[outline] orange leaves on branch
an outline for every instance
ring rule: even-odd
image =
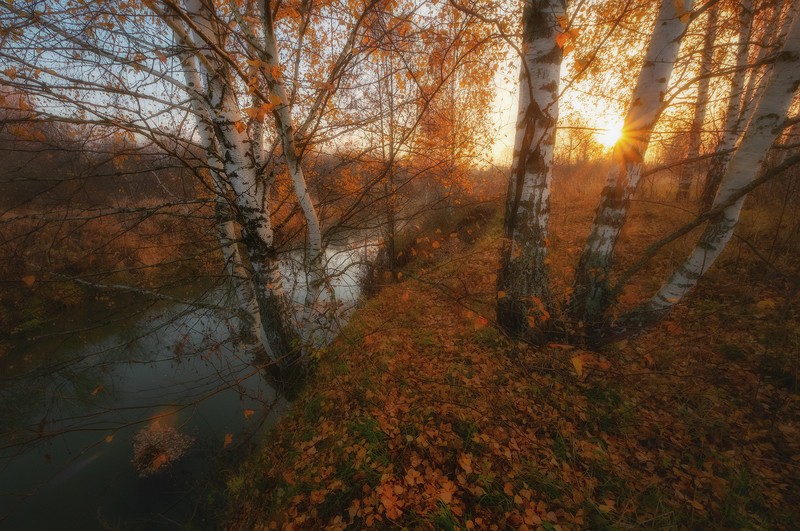
[[[233,435],[230,433],[226,433],[224,437],[223,448],[227,448],[233,441]]]
[[[243,412],[244,419],[248,419],[252,417],[254,415],[255,411],[252,409],[245,409]]]
[[[26,275],[21,278],[21,280],[26,287],[32,287],[34,284],[36,280],[36,276],[34,275]]]
[[[3,70],[3,74],[5,75],[12,80],[16,79],[17,75],[17,71],[16,68],[12,67]]]
[[[334,85],[332,83],[319,81],[311,81],[311,83],[312,87],[323,90],[327,90],[331,91],[335,89]]]
[[[243,111],[249,118],[254,119],[258,121],[263,121],[266,114],[272,111],[276,106],[271,103],[265,103],[257,107],[248,107],[243,109]]]
[[[576,28],[573,28],[557,34],[555,40],[558,47],[562,49],[564,54],[569,54],[574,48],[574,42],[577,38],[579,34],[579,30]]]
[[[673,6],[677,15],[681,22],[686,23],[688,22],[692,11],[686,9],[685,6],[684,0],[673,0]]]

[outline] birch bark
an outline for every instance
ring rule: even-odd
[[[223,29],[217,24],[217,20],[202,0],[185,0],[185,9],[197,29],[186,32],[195,41],[190,48],[198,55],[197,70],[193,71],[185,61],[184,69],[197,87],[198,94],[192,95],[193,105],[203,105],[198,122],[201,135],[208,146],[216,145],[218,152],[212,155],[209,164],[218,164],[217,174],[221,191],[230,188],[233,195],[236,216],[242,229],[242,241],[247,252],[253,274],[251,283],[258,308],[262,341],[271,357],[282,366],[292,360],[298,342],[296,333],[291,321],[293,315],[284,291],[272,226],[266,201],[268,185],[260,174],[255,149],[261,149],[261,143],[251,140],[242,121],[242,115],[236,96],[232,75],[224,59],[215,55],[208,43],[218,43],[225,38]],[[248,300],[244,304],[252,310],[252,301]],[[220,227],[226,234],[230,227]],[[202,65],[211,65],[212,71]]]
[[[760,99],[738,149],[726,171],[713,204],[721,204],[742,188],[756,178],[769,149],[780,134],[789,109],[800,85],[800,16],[795,16],[782,49],[778,56]],[[692,253],[674,273],[669,280],[648,303],[620,319],[620,328],[643,325],[659,319],[671,309],[695,286],[699,279],[714,263],[732,236],[740,216],[746,195],[726,207],[717,217],[710,221]]]
[[[298,154],[289,100],[281,71],[279,52],[272,16],[271,2],[267,0],[262,4],[262,13],[264,29],[264,59],[267,65],[266,77],[272,100],[270,104],[274,106],[272,112],[287,168],[292,179],[295,192],[306,222],[307,235],[305,269],[306,275],[306,290],[302,323],[304,342],[302,349],[302,360],[305,365],[309,359],[310,340],[314,333],[313,324],[316,303],[321,290],[324,278],[322,235],[317,212],[309,192]]]
[[[628,214],[631,199],[640,181],[643,161],[653,129],[665,106],[664,99],[669,81],[690,16],[694,0],[662,0],[651,39],[624,124],[622,137],[617,143],[612,153],[613,164],[607,178],[595,216],[592,228],[584,247],[578,266],[569,311],[574,321],[585,323],[591,329],[597,325],[609,303],[608,277],[611,269],[614,249]]]
[[[718,6],[714,5],[708,12],[706,33],[705,33],[700,65],[700,78],[698,82],[694,116],[690,128],[688,141],[687,160],[694,160],[699,156],[701,145],[703,127],[708,105],[709,89],[718,19]],[[689,198],[694,178],[695,165],[690,163],[682,165],[677,192],[677,199],[685,199]]]
[[[562,51],[556,39],[565,15],[565,0],[527,0],[523,12],[523,33],[519,101],[514,153],[506,200],[504,230],[505,239],[502,252],[502,264],[498,277],[497,321],[511,335],[528,336],[534,334],[534,328],[547,319],[550,302],[549,279],[547,260],[547,228],[549,216],[553,154],[558,113],[558,96]]]
[[[726,107],[723,135],[717,147],[715,156],[711,160],[708,172],[705,178],[704,186],[701,198],[703,210],[709,210],[720,181],[732,155],[732,151],[740,135],[742,124],[740,116],[748,56],[753,15],[753,6],[751,0],[742,0],[738,19],[739,33],[736,56],[736,69],[731,80],[731,86]]]
[[[198,92],[191,99],[191,106],[197,122],[199,140],[205,151],[207,164],[217,195],[215,210],[215,218],[217,233],[226,267],[238,299],[238,314],[242,323],[242,338],[248,350],[254,353],[256,360],[274,362],[276,358],[262,325],[261,314],[256,295],[251,272],[239,250],[237,233],[232,210],[227,200],[229,195],[224,174],[224,167],[220,160],[218,148],[207,108],[200,99],[200,91],[203,86],[199,66],[194,58],[188,53],[182,53],[181,62],[187,87]],[[265,353],[268,360],[263,360]]]

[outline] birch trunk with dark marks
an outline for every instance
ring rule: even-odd
[[[683,36],[686,30],[694,0],[662,0],[652,35],[624,123],[622,136],[613,149],[613,163],[606,180],[590,233],[587,239],[579,261],[569,311],[574,322],[585,325],[590,333],[599,324],[610,302],[608,281],[615,247],[629,210],[631,199],[640,181],[643,161],[653,129],[665,106],[664,99]]]
[[[697,86],[697,93],[693,119],[690,127],[686,160],[694,160],[699,156],[701,147],[702,135],[708,104],[710,77],[712,66],[718,19],[718,5],[714,5],[708,12],[706,32],[705,33],[699,71],[700,79]],[[694,179],[695,164],[684,164],[681,169],[676,197],[680,199],[688,199]]]
[[[230,193],[219,153],[219,148],[209,114],[210,110],[204,103],[203,85],[200,66],[190,53],[185,52],[181,54],[181,64],[187,86],[190,90],[197,91],[191,99],[191,108],[197,123],[197,134],[206,155],[206,163],[217,197],[215,207],[215,220],[220,247],[227,272],[237,297],[237,315],[241,322],[241,339],[247,351],[251,353],[258,364],[273,363],[277,360],[263,327],[263,323],[254,285],[252,269],[240,252],[238,241],[240,235],[229,200]]]
[[[704,182],[701,201],[703,211],[709,210],[725,170],[730,160],[743,125],[740,116],[750,41],[750,37],[753,17],[753,6],[751,0],[742,0],[738,20],[738,30],[739,34],[737,46],[735,70],[731,79],[731,86],[727,102],[722,136],[717,146],[715,155],[711,160]]]
[[[305,219],[307,231],[306,250],[304,268],[306,276],[306,290],[301,333],[304,339],[301,351],[301,360],[305,366],[309,362],[311,339],[315,332],[313,324],[316,312],[316,305],[324,279],[324,272],[322,234],[317,212],[308,189],[297,148],[290,104],[281,70],[279,51],[272,16],[272,2],[264,1],[262,7],[264,42],[264,60],[268,69],[265,74],[270,93],[272,110],[276,129],[283,151],[283,157],[294,186],[295,193]]]
[[[800,16],[795,16],[782,49],[777,58],[757,106],[738,148],[725,173],[713,205],[724,203],[757,177],[770,148],[781,133],[791,105],[800,85]],[[746,194],[722,210],[720,214],[709,221],[695,248],[689,256],[676,270],[668,281],[649,302],[619,319],[616,328],[616,334],[629,334],[663,318],[697,283],[700,278],[715,262],[732,236],[742,210]]]
[[[242,232],[241,241],[246,252],[252,274],[251,286],[259,312],[250,315],[260,320],[261,339],[269,356],[281,365],[286,365],[294,358],[299,341],[292,320],[293,313],[283,288],[277,251],[266,198],[270,182],[264,178],[257,163],[256,147],[260,148],[260,143],[251,139],[242,120],[243,114],[236,96],[233,76],[224,57],[218,57],[212,45],[224,40],[224,30],[202,0],[187,0],[184,5],[194,28],[188,29],[183,39],[193,39],[188,47],[196,55],[192,60],[198,69],[194,74],[184,58],[184,71],[190,75],[198,93],[189,95],[204,109],[197,108],[200,134],[209,147],[215,146],[208,163],[217,176],[218,190],[231,192],[234,214]],[[244,300],[245,305],[253,311],[252,300]],[[230,227],[219,227],[227,235]],[[240,296],[250,297],[241,291]]]
[[[562,51],[556,40],[565,12],[565,0],[526,0],[523,12],[523,37],[521,53],[520,90],[514,154],[506,200],[501,271],[498,275],[497,321],[502,328],[514,336],[532,338],[538,334],[534,331],[546,320],[550,301],[549,278],[547,262],[547,229],[550,206],[550,190],[558,108],[558,96]]]

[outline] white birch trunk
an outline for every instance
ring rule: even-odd
[[[324,275],[322,236],[320,225],[316,210],[309,192],[297,151],[290,104],[281,72],[279,53],[274,27],[271,15],[270,2],[265,2],[263,8],[265,45],[264,50],[268,71],[266,75],[272,99],[271,104],[275,106],[272,112],[283,150],[284,158],[293,183],[298,202],[305,218],[307,228],[306,261],[306,292],[303,316],[303,335],[306,340],[303,350],[303,361],[308,362],[310,340],[314,334],[313,322],[316,311],[316,305],[322,286]]]
[[[703,209],[707,210],[711,208],[712,201],[725,170],[732,156],[733,150],[740,135],[742,124],[740,116],[750,41],[753,12],[753,6],[751,0],[742,0],[739,15],[739,36],[737,45],[735,71],[731,79],[731,87],[727,102],[723,133],[716,150],[716,154],[711,160],[708,172],[706,176],[702,195]]]
[[[296,333],[292,324],[293,313],[284,291],[269,213],[267,208],[265,183],[257,163],[255,148],[261,149],[261,143],[252,141],[243,122],[230,71],[224,59],[216,56],[208,44],[224,39],[223,30],[202,0],[186,0],[187,13],[201,34],[190,31],[198,54],[204,57],[203,63],[213,65],[216,71],[211,72],[199,67],[196,76],[202,85],[208,121],[200,124],[202,134],[213,135],[221,158],[221,170],[218,174],[227,180],[221,186],[232,191],[238,220],[243,232],[242,241],[247,252],[253,274],[252,286],[259,308],[260,324],[266,340],[267,350],[280,365],[290,362],[296,346]]]
[[[264,330],[261,315],[254,288],[252,276],[241,255],[237,242],[236,228],[231,210],[226,200],[226,183],[224,177],[224,168],[219,158],[217,145],[207,109],[200,100],[199,93],[191,96],[191,106],[196,117],[199,139],[205,151],[209,171],[218,196],[215,209],[215,220],[222,254],[238,300],[239,317],[242,323],[243,339],[247,349],[255,353],[257,359],[263,357],[260,352],[265,353],[269,361],[275,361],[275,355]],[[187,86],[196,91],[201,91],[203,85],[199,67],[191,55],[184,53],[181,58],[181,62]]]
[[[608,175],[595,216],[592,228],[585,245],[578,265],[570,309],[573,319],[579,322],[594,323],[601,317],[608,303],[608,277],[612,263],[614,249],[627,216],[631,199],[640,181],[643,161],[653,129],[665,106],[664,98],[693,5],[693,0],[662,0],[651,39],[624,124],[622,137],[616,144],[612,155],[614,163]]]
[[[705,33],[699,73],[701,77],[698,82],[694,116],[690,128],[686,158],[689,161],[695,160],[699,155],[702,141],[702,132],[708,105],[709,88],[718,20],[718,6],[713,6],[708,12],[706,33]],[[688,162],[682,166],[677,191],[677,199],[685,199],[689,198],[694,179],[695,163]]]
[[[565,0],[527,0],[523,12],[523,33],[518,112],[514,153],[507,195],[504,226],[505,234],[501,269],[498,275],[497,321],[510,333],[521,336],[532,336],[534,328],[546,318],[544,311],[550,304],[549,279],[547,263],[547,229],[549,214],[553,155],[558,114],[558,97],[562,51],[556,41],[565,12]]]
[[[726,171],[714,203],[720,204],[756,178],[769,149],[781,132],[782,126],[800,83],[800,16],[795,16],[782,50],[773,68],[754,113],[740,144]],[[661,317],[673,307],[695,286],[699,279],[715,262],[732,236],[740,216],[745,197],[743,197],[723,210],[719,216],[709,222],[696,247],[688,258],[673,274],[669,280],[649,302],[622,321],[647,322]]]

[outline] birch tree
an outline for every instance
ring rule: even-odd
[[[303,340],[309,338],[316,300],[323,281],[322,230],[303,170],[302,152],[331,113],[339,82],[350,74],[364,18],[376,2],[367,2],[355,9],[345,4],[304,2],[289,8],[267,1],[219,3],[203,0],[167,0],[163,2],[92,3],[42,2],[0,4],[6,45],[0,55],[5,67],[3,84],[32,96],[37,107],[34,119],[91,124],[134,134],[163,146],[198,144],[207,155],[199,168],[210,176],[209,188],[218,198],[217,222],[220,247],[240,299],[239,312],[254,346],[274,362],[283,363],[299,354],[306,361],[310,352]],[[276,211],[273,189],[277,178],[285,174],[292,185],[297,210],[302,214],[305,236],[306,299],[299,328],[284,289],[279,266],[280,250],[271,217]],[[342,19],[335,33],[322,36],[318,30],[332,14]],[[294,48],[281,51],[278,32]],[[182,117],[191,116],[197,127],[192,127]]]
[[[645,155],[654,126],[665,107],[665,98],[670,78],[680,47],[681,41],[691,17],[693,0],[680,1],[662,0],[652,35],[624,123],[622,137],[615,146],[612,155],[613,165],[607,177],[590,233],[587,239],[578,264],[570,308],[570,313],[574,321],[583,323],[590,327],[598,320],[609,303],[608,292],[608,281],[615,247],[629,210],[631,199],[639,184]]]
[[[715,154],[710,163],[709,168],[704,180],[701,201],[706,210],[710,208],[720,180],[729,161],[734,147],[740,135],[742,124],[740,113],[742,105],[744,82],[747,70],[748,56],[750,45],[750,38],[753,16],[753,3],[749,0],[742,0],[739,10],[738,19],[738,39],[735,57],[735,70],[731,77],[730,86],[725,113],[722,136],[717,145]]]
[[[713,205],[727,205],[708,223],[695,248],[650,301],[629,314],[622,317],[617,324],[618,329],[639,328],[661,317],[678,303],[697,283],[700,278],[714,263],[732,236],[742,211],[746,196],[739,193],[757,178],[769,149],[782,132],[790,108],[800,85],[800,17],[795,12],[784,43],[764,88],[760,99],[739,146],[726,169]]]
[[[531,336],[539,325],[548,318],[550,300],[547,258],[547,233],[555,131],[558,114],[558,100],[561,62],[563,54],[558,42],[565,20],[565,2],[561,0],[527,0],[522,15],[522,42],[520,50],[520,69],[519,102],[513,158],[505,206],[504,240],[497,283],[497,321],[502,328],[517,336]]]
[[[689,161],[695,160],[700,154],[703,127],[707,113],[710,83],[718,19],[718,5],[714,5],[708,12],[699,68],[699,80],[697,86],[697,93],[694,108],[694,113],[690,127],[688,138],[688,146],[686,157]],[[677,199],[685,199],[689,197],[694,179],[694,164],[684,164],[681,168],[681,172],[676,195]]]

